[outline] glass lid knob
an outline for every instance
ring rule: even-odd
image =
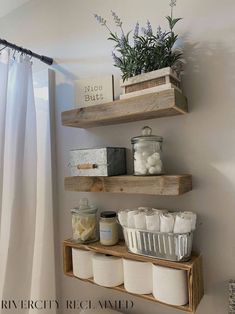
[[[144,126],[142,129],[142,136],[150,136],[152,133],[152,129],[148,126]]]

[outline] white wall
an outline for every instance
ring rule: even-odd
[[[179,197],[165,197],[104,194],[91,194],[87,195],[103,210],[142,205],[196,211],[199,216],[199,225],[195,237],[195,248],[203,253],[204,263],[205,295],[198,309],[198,314],[227,313],[227,286],[229,278],[235,278],[234,262],[235,258],[234,230],[235,212],[235,148],[234,144],[235,128],[235,108],[234,104],[235,94],[234,82],[235,48],[235,25],[234,18],[235,2],[231,0],[218,1],[210,0],[179,0],[175,13],[185,19],[176,27],[183,38],[187,63],[184,81],[184,89],[189,101],[190,114],[183,116],[150,120],[147,123],[153,128],[155,134],[162,135],[165,140],[164,145],[165,165],[170,173],[192,173],[194,180],[194,191]],[[86,0],[34,0],[0,20],[0,36],[36,51],[55,58],[58,64],[52,67],[57,70],[57,123],[56,127],[58,167],[58,237],[57,250],[60,257],[60,242],[71,235],[71,219],[69,209],[77,203],[81,194],[64,192],[63,179],[67,173],[68,153],[69,149],[76,148],[113,145],[130,147],[130,137],[140,134],[140,128],[147,122],[140,122],[83,130],[61,127],[60,122],[60,112],[71,107],[73,103],[73,91],[71,80],[82,77],[113,73],[116,78],[116,96],[118,92],[119,71],[113,67],[110,55],[112,44],[106,40],[106,31],[95,23],[92,13],[96,12],[110,18],[110,9],[116,11],[123,19],[125,29],[131,29],[137,19],[143,24],[149,18],[155,27],[160,23],[166,25],[163,17],[168,14],[168,1],[162,0],[137,1],[133,0]],[[129,298],[127,295],[67,278],[62,274],[62,265],[60,260],[59,276],[61,298],[66,299],[108,298],[112,299]],[[177,311],[154,303],[131,297],[135,304],[132,313],[154,313],[169,314]],[[46,66],[35,62],[35,71]]]

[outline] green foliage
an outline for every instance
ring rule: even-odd
[[[176,3],[171,1],[171,16],[167,16],[169,27],[170,31],[162,31],[160,25],[158,28],[156,34],[153,33],[151,25],[149,21],[147,21],[147,28],[142,28],[142,35],[139,34],[139,24],[137,21],[131,41],[130,38],[131,31],[125,34],[122,28],[122,23],[119,17],[113,12],[112,13],[115,23],[121,30],[121,35],[118,35],[117,32],[112,32],[107,25],[105,20],[96,14],[95,17],[100,24],[106,26],[110,34],[108,40],[114,41],[114,50],[112,53],[114,62],[114,66],[118,67],[121,71],[123,81],[138,74],[145,73],[166,67],[173,67],[177,72],[181,72],[182,62],[182,52],[174,47],[179,36],[173,30],[175,26],[182,18],[173,18],[173,7]]]

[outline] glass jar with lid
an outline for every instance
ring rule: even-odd
[[[152,135],[152,130],[149,126],[142,127],[142,135],[132,138],[131,141],[133,149],[134,169],[134,175],[159,175],[163,173],[162,152],[162,146],[163,138],[160,136]]]
[[[114,211],[104,211],[100,213],[100,243],[108,246],[117,244],[119,239],[118,230],[117,213]]]
[[[78,243],[85,243],[94,242],[98,240],[98,229],[97,212],[97,208],[89,204],[88,200],[86,198],[82,198],[79,203],[79,207],[71,209],[72,219],[72,224],[73,240]]]

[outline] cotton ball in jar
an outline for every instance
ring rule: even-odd
[[[142,159],[142,153],[137,151],[135,152],[134,153],[134,159],[137,160]]]
[[[155,166],[159,166],[162,167],[162,161],[160,159],[156,161]]]
[[[147,158],[147,162],[149,166],[153,166],[157,165],[157,164],[160,160],[160,155],[159,153],[155,153],[153,154]]]
[[[147,168],[144,166],[140,167],[142,168],[138,168],[138,170],[135,170],[135,174],[142,175],[148,174],[147,173]]]
[[[152,154],[152,158],[153,156],[154,158],[159,160],[160,158],[160,153],[156,152]]]
[[[162,172],[162,167],[160,166],[156,166],[154,167],[150,167],[148,170],[150,174],[158,174]]]
[[[151,151],[146,151],[142,152],[142,158],[146,160],[147,160],[147,158],[151,155]]]
[[[143,160],[138,160],[140,161],[135,161],[134,164],[134,168],[135,174],[138,174],[143,175],[147,173],[147,169],[145,164],[141,161]]]

